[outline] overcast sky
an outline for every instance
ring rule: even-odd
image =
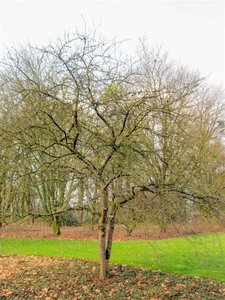
[[[137,1],[125,1],[114,0],[90,1],[42,0],[35,1],[29,0],[0,0],[0,57],[4,55],[4,48],[28,41],[40,45],[44,44],[57,37],[63,35],[65,31],[72,31],[76,28],[84,28],[84,18],[88,27],[96,26],[105,36],[111,38],[116,37],[117,40],[127,40],[123,47],[124,51],[132,53],[135,49],[139,37],[146,37],[150,46],[159,45],[174,58],[193,69],[197,69],[212,82],[224,85],[225,79],[225,38],[224,1]]]

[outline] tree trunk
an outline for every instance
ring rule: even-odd
[[[106,267],[106,227],[107,223],[108,207],[108,193],[107,189],[104,189],[102,193],[102,214],[99,223],[99,249],[100,269],[100,280],[105,280],[107,276]]]
[[[111,212],[109,222],[109,228],[108,232],[107,245],[105,253],[106,263],[106,273],[109,274],[109,262],[111,254],[112,245],[113,237],[115,222],[116,215],[117,209],[115,206],[113,206]]]
[[[79,223],[82,224],[83,224],[84,218],[84,180],[81,178],[79,181],[78,197],[78,199],[80,210],[80,214]]]
[[[52,226],[53,234],[56,235],[60,235],[61,233],[60,226],[60,222],[59,218],[61,217],[57,216],[53,216],[52,222]]]
[[[162,212],[157,218],[160,229],[161,234],[162,233],[165,233],[167,230],[167,221],[166,217]]]

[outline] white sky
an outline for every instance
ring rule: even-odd
[[[132,53],[137,45],[138,38],[146,37],[150,46],[161,45],[164,50],[169,52],[170,56],[193,69],[199,70],[201,74],[209,76],[211,82],[225,85],[225,24],[224,13],[225,1],[219,1],[132,1],[106,0],[102,1],[54,0],[26,0],[0,0],[0,56],[3,56],[5,47],[9,47],[14,44],[30,41],[36,44],[44,44],[53,39],[63,35],[65,31],[72,31],[76,28],[83,30],[84,24],[83,17],[88,27],[92,27],[93,23],[106,37],[121,40],[127,40],[124,45],[124,50]]]

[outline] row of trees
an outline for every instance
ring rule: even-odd
[[[1,154],[0,169],[0,224],[26,216],[51,218],[56,235],[60,231],[59,220],[63,213],[72,210],[79,211],[82,222],[84,210],[89,212],[99,222],[99,239],[100,279],[106,279],[108,272],[108,265],[111,253],[114,227],[117,213],[123,207],[133,203],[141,209],[155,212],[161,223],[170,214],[175,211],[199,209],[206,214],[215,214],[219,216],[223,211],[224,201],[223,180],[224,176],[223,113],[222,101],[223,97],[222,91],[207,86],[201,77],[176,64],[158,49],[150,50],[141,42],[136,59],[125,58],[120,52],[118,43],[100,37],[94,31],[65,37],[43,48],[28,45],[24,48],[11,50],[1,64],[0,75],[0,103],[1,107],[0,124]]]

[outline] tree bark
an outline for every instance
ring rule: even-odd
[[[79,182],[78,196],[79,206],[81,210],[80,209],[80,214],[79,223],[82,224],[83,224],[84,218],[84,181],[82,177],[79,181]]]
[[[113,206],[111,212],[109,222],[109,227],[107,241],[107,245],[105,253],[106,265],[106,273],[108,276],[109,272],[109,262],[111,254],[112,245],[114,229],[115,225],[115,221],[117,209],[117,207]]]
[[[108,206],[108,193],[107,189],[103,189],[102,196],[102,214],[99,223],[99,249],[100,269],[100,280],[105,280],[107,276],[106,267],[106,259],[105,255],[106,251],[106,228],[107,224]]]

